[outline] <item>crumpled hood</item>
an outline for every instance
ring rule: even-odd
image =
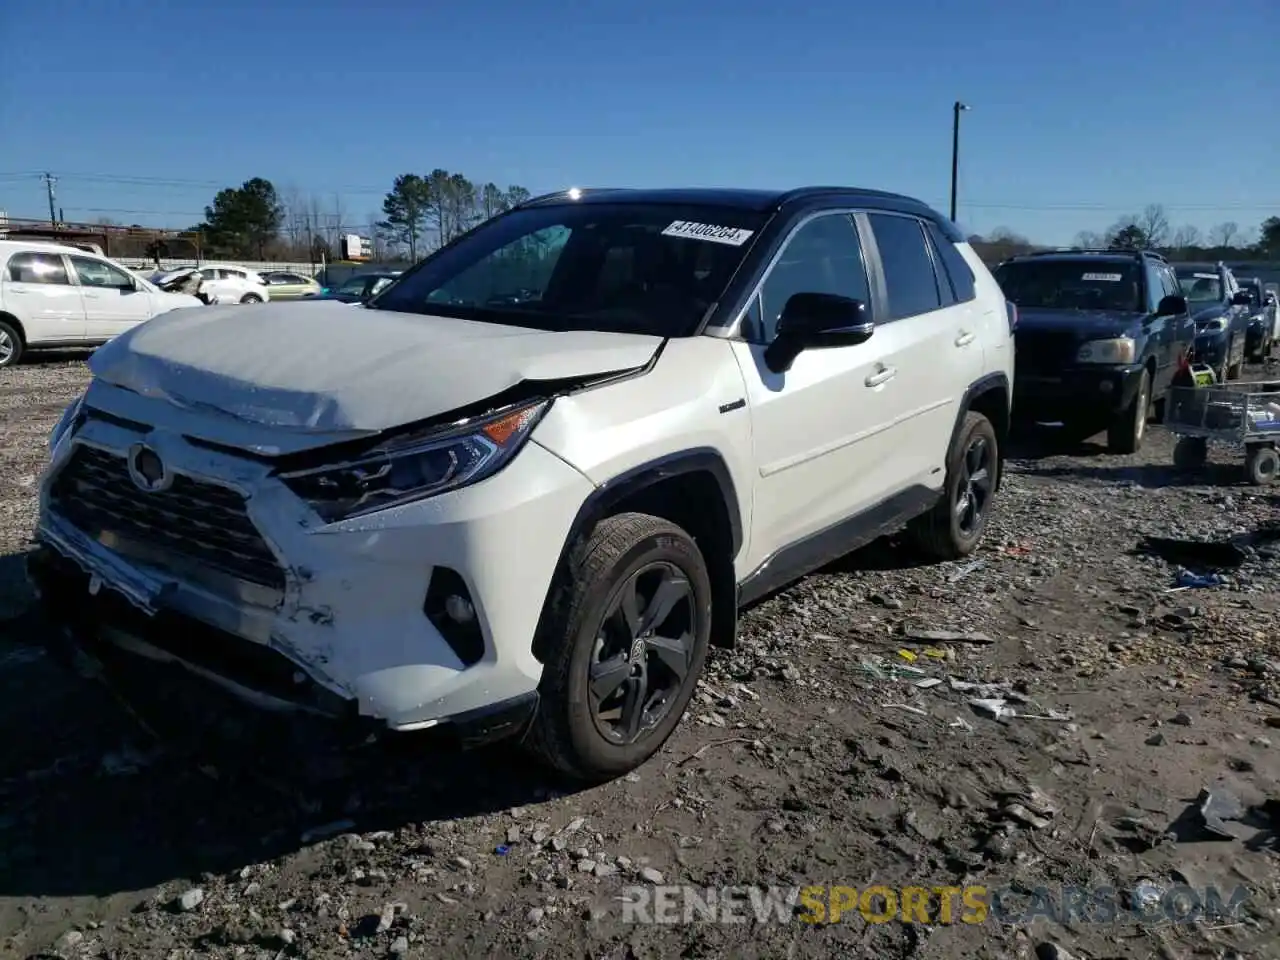
[[[437,416],[495,395],[526,380],[539,381],[603,375],[643,367],[662,343],[661,337],[584,331],[557,333],[519,327],[375,310],[354,310],[346,303],[283,303],[249,306],[231,305],[178,310],[139,325],[100,348],[88,362],[93,375],[104,382],[182,407],[219,413],[250,423],[311,432],[378,431]]]

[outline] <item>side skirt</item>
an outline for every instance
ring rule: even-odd
[[[745,606],[793,582],[838,558],[904,526],[907,522],[931,509],[942,496],[942,492],[923,486],[913,486],[862,512],[781,549],[768,558],[738,585],[738,606]]]

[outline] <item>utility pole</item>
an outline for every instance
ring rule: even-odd
[[[58,221],[55,209],[55,186],[57,182],[57,178],[46,172],[43,176],[46,186],[48,201],[51,226],[57,226]]]
[[[969,110],[969,106],[957,100],[953,106],[953,137],[951,171],[950,218],[954,223],[957,215],[958,158],[959,144],[959,128],[961,112]]]

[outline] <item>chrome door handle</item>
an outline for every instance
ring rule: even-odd
[[[957,347],[962,347],[966,346],[974,341],[975,337],[973,333],[966,331],[961,331],[954,342]]]
[[[866,378],[864,382],[867,387],[877,387],[887,382],[896,376],[897,372],[896,368],[890,367],[885,367],[870,375]]]

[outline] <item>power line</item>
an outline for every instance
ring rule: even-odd
[[[43,179],[47,186],[50,181],[95,184],[152,189],[225,189],[236,185],[218,181],[160,177],[86,173],[60,173],[56,175],[33,171],[0,173],[0,182]],[[967,209],[1018,212],[1088,212],[1121,215],[1135,213],[1145,204],[1115,204],[1099,201],[962,200],[960,206]],[[1249,212],[1280,208],[1280,200],[1255,201],[1225,200],[1220,202],[1156,203],[1168,213],[1210,213]],[[156,216],[203,216],[203,212],[171,210],[149,210],[125,208],[75,208],[96,213],[113,213]],[[335,186],[315,193],[344,196],[384,196],[388,186],[350,185]]]

